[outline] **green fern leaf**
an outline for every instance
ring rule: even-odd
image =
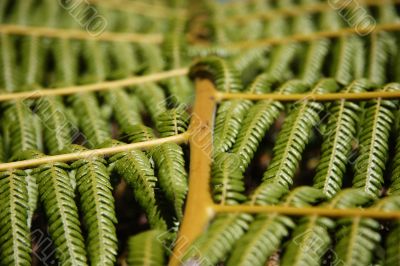
[[[324,109],[324,105],[319,102],[315,102],[304,100],[295,107],[288,115],[277,138],[273,153],[274,154],[271,162],[263,177],[263,182],[278,182],[287,187],[290,187],[293,182],[293,178],[298,165],[301,159],[301,155],[308,141],[313,126],[319,122],[319,113]],[[323,80],[316,85],[313,90],[314,93],[322,93],[325,91],[333,91],[337,89],[337,84],[328,78],[327,80]]]
[[[174,104],[179,105],[181,104],[187,106],[191,104],[193,100],[194,96],[194,91],[193,86],[188,77],[184,76],[179,76],[181,77],[175,77],[168,79],[166,83],[170,97],[169,97],[173,102]]]
[[[34,111],[37,111],[44,128],[44,132],[45,142],[47,148],[51,154],[55,154],[64,149],[72,142],[70,126],[71,126],[70,122],[66,116],[64,106],[60,98],[52,97],[43,97],[38,100],[35,107]]]
[[[74,200],[75,196],[74,189],[71,184],[70,178],[66,170],[70,167],[63,163],[54,163],[40,166],[31,173],[35,175],[38,181],[40,199],[44,207],[45,212],[48,219],[50,234],[56,248],[56,256],[60,263],[64,265],[87,265],[85,247],[80,224],[78,210]]]
[[[3,172],[0,175],[0,202],[2,209],[0,216],[0,233],[2,236],[0,240],[0,264],[5,265],[31,265],[31,248],[29,236],[30,235],[28,221],[28,209],[29,203],[27,187],[26,174],[23,170],[19,170]]]
[[[106,120],[101,117],[101,114],[97,100],[94,94],[88,93],[83,93],[71,96],[72,106],[73,104],[75,115],[78,117],[79,125],[84,135],[87,140],[89,147],[95,147],[103,143],[111,136],[110,130]]]
[[[333,220],[326,218],[315,216],[305,217],[300,219],[299,224],[295,229],[291,236],[291,240],[285,250],[282,258],[281,265],[285,266],[310,265],[320,265],[323,256],[327,250],[331,243],[331,241],[328,230],[334,226]]]
[[[117,241],[116,232],[114,224],[117,223],[116,215],[114,209],[114,199],[112,193],[112,188],[104,159],[96,157],[93,158],[78,160],[70,166],[76,170],[75,176],[80,197],[80,205],[83,215],[83,221],[88,232],[87,245],[88,257],[92,265],[114,265],[117,253]],[[75,145],[72,150],[77,151],[84,151],[85,149]]]
[[[16,54],[14,40],[11,36],[4,34],[0,34],[0,55],[1,59],[0,64],[0,68],[2,75],[0,75],[0,83],[2,88],[9,92],[18,91],[20,83],[19,76],[18,68],[16,62]]]
[[[260,101],[249,108],[238,133],[232,148],[232,152],[240,156],[241,160],[241,168],[244,172],[252,159],[260,143],[266,132],[278,117],[284,106],[279,102],[266,100],[264,101]],[[306,88],[303,83],[296,81],[285,82],[278,90],[278,93],[287,93],[304,91]],[[260,85],[265,81],[261,78]]]
[[[137,105],[133,105],[129,98],[128,93],[120,89],[118,90],[111,91],[105,94],[106,101],[113,109],[113,114],[117,122],[120,127],[122,132],[128,133],[130,126],[137,124],[141,124],[142,120],[140,114],[140,110]]]
[[[158,115],[165,112],[167,109],[167,104],[164,92],[161,87],[154,83],[147,83],[139,86],[136,91],[137,95],[144,104],[153,122],[156,123]]]
[[[329,108],[329,118],[325,129],[322,133],[324,140],[321,148],[322,152],[320,161],[316,169],[316,173],[314,177],[314,187],[321,189],[328,197],[332,197],[340,190],[349,154],[352,148],[352,142],[356,137],[357,122],[359,121],[361,108],[357,103],[342,100],[334,103]],[[346,93],[357,93],[366,90],[369,86],[367,80],[357,80],[342,91]]]
[[[28,227],[30,228],[32,223],[34,212],[36,211],[38,204],[39,193],[38,188],[36,177],[32,174],[31,175],[31,170],[25,170],[26,175],[27,191],[29,207],[28,210],[28,220],[27,218]]]
[[[24,38],[22,42],[22,54],[23,52],[22,61],[22,68],[21,70],[24,74],[22,83],[23,82],[24,86],[28,88],[32,88],[36,85],[42,84],[45,70],[44,63],[44,58],[46,58],[46,54],[47,46],[46,40],[41,39],[37,36],[33,36]]]
[[[129,238],[128,243],[128,254],[126,262],[130,266],[140,266],[144,265],[153,266],[161,266],[165,265],[165,253],[162,239],[159,238],[163,235],[163,231],[157,230],[153,230],[149,231],[146,231]]]
[[[320,39],[310,43],[307,49],[304,60],[302,60],[304,67],[301,69],[300,78],[303,82],[309,86],[312,86],[321,76],[321,70],[323,66],[331,42],[327,39]]]
[[[333,52],[333,57],[332,64],[330,70],[330,75],[335,78],[338,83],[346,85],[350,83],[354,78],[358,78],[357,75],[359,75],[357,69],[358,52],[362,50],[357,44],[361,41],[356,37],[345,37],[339,37],[334,45]]]
[[[161,137],[167,137],[172,136],[186,132],[189,122],[190,118],[186,111],[181,108],[174,108],[166,111],[157,116],[156,121],[156,127]]]
[[[353,187],[362,188],[370,194],[377,197],[380,195],[383,183],[383,173],[385,169],[388,156],[388,143],[391,127],[394,120],[394,115],[393,110],[397,110],[398,106],[397,102],[393,101],[379,99],[371,100],[366,103],[364,119],[361,130],[359,143],[360,149],[360,154],[356,160],[355,165],[355,175],[353,181]],[[383,90],[384,91],[393,89],[392,84],[388,84]]]
[[[185,198],[188,190],[187,177],[185,166],[185,162],[182,148],[178,145],[174,143],[166,143],[153,148],[150,153],[155,164],[160,185],[170,203],[173,204],[175,212],[179,221],[183,218],[183,212],[182,210],[185,202]]]
[[[162,50],[160,46],[153,44],[140,44],[138,45],[140,53],[138,53],[142,55],[142,61],[146,63],[145,64],[146,73],[157,73],[162,71],[165,67],[165,62],[162,55]]]
[[[224,92],[237,92],[243,90],[243,86],[238,72],[231,64],[231,63],[221,58],[213,56],[209,56],[211,57],[204,58],[198,61],[193,65],[191,67],[189,76],[194,76],[200,73],[204,72],[210,75],[212,75],[217,89]]]
[[[56,64],[55,65],[55,78],[57,83],[61,86],[72,86],[77,84],[78,74],[78,49],[79,47],[77,42],[74,42],[68,39],[55,39],[51,45]]]
[[[155,136],[153,132],[153,129],[142,124],[135,124],[137,125],[129,126],[128,130],[127,128],[128,135],[128,141],[132,143],[149,141],[155,139]]]
[[[378,222],[368,218],[354,217],[356,218],[345,218],[341,219],[337,222],[338,230],[336,233],[337,243],[334,250],[339,261],[341,261],[346,265],[370,265],[373,257],[374,250],[381,238],[378,231],[380,226]]]
[[[245,232],[248,228],[249,222],[253,220],[252,216],[245,214],[225,214],[223,215],[219,215],[212,223],[206,232],[196,239],[191,246],[183,256],[183,263],[189,265],[193,264],[201,266],[208,266],[215,265],[226,256],[236,242]]]
[[[234,154],[226,153],[219,153],[216,157],[213,163],[211,175],[211,180],[212,194],[214,201],[219,204],[226,205],[234,205],[239,203],[245,200],[246,196],[244,194],[245,189],[244,182],[243,178],[244,178],[243,174],[239,167],[238,158]]]
[[[274,253],[279,247],[283,238],[289,235],[289,231],[288,228],[294,227],[294,224],[288,217],[282,216],[261,214],[257,216],[246,234],[238,240],[227,263],[228,266],[239,265],[248,266],[265,265],[266,259]]]
[[[232,146],[238,134],[245,115],[252,104],[249,100],[231,100],[225,101],[219,106],[216,116],[215,120],[214,133],[213,140],[214,138],[214,147],[213,151],[215,155],[216,154],[228,151]]]
[[[154,171],[148,158],[142,151],[136,150],[120,153],[111,157],[110,161],[115,163],[115,169],[119,175],[125,179],[133,188],[136,200],[145,211],[150,224],[152,228],[166,230],[166,224],[160,214],[156,201],[155,186],[156,188],[157,179],[154,174]]]
[[[366,75],[371,82],[378,85],[383,85],[387,79],[389,60],[391,56],[390,52],[393,40],[392,40],[391,36],[384,32],[372,34],[370,38],[369,56],[367,64],[368,68],[366,71]]]
[[[273,213],[275,214],[263,214],[257,215],[254,221],[250,226],[248,232],[241,238],[237,242],[228,261],[227,265],[265,265],[267,258],[273,254],[279,247],[283,238],[289,235],[289,229],[294,227],[295,225],[290,218]],[[309,206],[310,203],[315,203],[324,198],[323,194],[319,191],[310,187],[299,187],[288,194],[282,205],[287,206],[294,205],[298,207]],[[275,197],[279,200],[281,196],[276,194],[274,190],[269,190],[273,194],[264,194],[265,202],[271,204],[270,200]],[[276,186],[282,188],[278,183]],[[271,187],[271,183],[267,185]]]
[[[10,137],[9,149],[11,156],[16,156],[17,152],[33,149],[37,149],[37,142],[35,126],[32,122],[34,119],[31,111],[27,103],[21,101],[17,101],[10,104],[6,110],[4,114],[4,126]]]

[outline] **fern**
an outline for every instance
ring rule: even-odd
[[[80,196],[80,205],[83,215],[83,221],[88,231],[87,244],[88,257],[92,265],[114,265],[117,253],[117,239],[114,225],[117,221],[114,209],[114,199],[112,193],[112,189],[104,159],[96,157],[92,158],[84,159],[75,162],[70,166],[76,171],[75,175],[77,186]],[[76,146],[71,149],[78,151],[86,150],[80,147]]]
[[[140,233],[128,239],[128,254],[126,262],[130,266],[139,266],[143,265],[156,266],[160,266],[165,265],[165,254],[162,237],[164,231],[156,230],[151,230]]]
[[[237,161],[237,157],[233,154],[227,153],[219,153],[216,157],[213,163],[211,175],[211,181],[212,193],[214,202],[224,205],[234,205],[246,199],[244,194],[245,188],[244,186],[243,175],[240,169]]]
[[[4,34],[0,34],[0,49],[1,47],[0,54],[1,58],[0,65],[0,69],[2,74],[0,80],[1,87],[7,91],[12,92],[17,90],[20,83],[18,69],[16,63],[16,55],[14,47],[14,41],[12,37],[8,35]]]
[[[386,74],[392,47],[394,45],[393,41],[387,33],[383,32],[382,33],[372,34],[370,39],[369,56],[367,66],[369,67],[366,71],[366,75],[371,82],[378,85],[383,85],[387,80],[387,76]]]
[[[182,147],[174,143],[165,143],[150,149],[148,152],[149,157],[154,161],[160,188],[164,191],[166,198],[174,207],[175,213],[179,221],[181,220],[183,216],[182,210],[188,188],[187,181],[187,174],[185,168],[185,164]],[[155,138],[151,128],[149,128],[143,125],[137,125],[130,128],[129,139],[132,142],[141,142],[151,140]],[[167,129],[162,136],[169,136],[171,133]],[[166,113],[162,114],[165,119],[164,124],[168,118],[168,114]],[[172,134],[176,130],[172,128]],[[168,129],[172,127],[167,127]]]
[[[242,123],[245,115],[252,104],[249,100],[230,100],[222,103],[218,109],[215,120],[213,141],[214,139],[214,154],[228,151],[232,146],[236,137],[238,136],[240,126]]]
[[[172,136],[186,132],[189,122],[189,116],[186,111],[181,108],[175,108],[167,110],[163,113],[159,114],[156,119],[156,127],[162,138],[163,137],[167,137]]]
[[[330,45],[330,41],[326,39],[322,39],[320,40],[314,41],[309,44],[305,57],[304,64],[304,68],[301,69],[300,79],[306,84],[310,86],[317,82],[321,75],[321,71],[325,59]]]
[[[25,172],[21,170],[15,170],[0,173],[0,203],[2,207],[2,211],[0,217],[0,224],[1,228],[0,232],[2,236],[0,240],[0,263],[3,265],[30,265],[31,261],[31,251],[29,235],[29,227],[30,223],[28,220],[29,216],[27,207],[29,204],[26,176]]]
[[[322,133],[324,140],[322,144],[322,153],[320,161],[316,169],[316,173],[314,177],[314,186],[322,190],[328,197],[332,197],[340,190],[347,162],[347,159],[351,150],[352,141],[356,138],[356,131],[361,109],[357,103],[342,100],[332,104],[329,109],[329,119],[325,129]],[[364,80],[357,80],[343,90],[343,92],[350,93],[356,93],[361,92],[368,88],[368,82]]]
[[[143,152],[138,150],[134,150],[126,152],[120,153],[110,158],[110,161],[115,164],[115,171],[121,176],[133,187],[135,199],[145,211],[150,224],[153,228],[165,230],[166,226],[165,222],[161,216],[156,201],[156,197],[155,190],[157,179],[154,174],[154,171],[149,160]]]
[[[87,93],[83,93],[79,95],[75,95],[71,96],[72,105],[73,105],[75,114],[78,118],[79,127],[81,128],[82,132],[87,140],[89,147],[94,147],[98,146],[103,143],[110,138],[110,131],[108,126],[105,120],[101,116],[100,111],[97,100],[94,94]]]
[[[353,181],[353,187],[362,188],[370,194],[377,197],[380,195],[383,183],[383,173],[388,155],[388,140],[392,122],[393,124],[394,117],[393,110],[397,109],[397,102],[393,101],[379,99],[368,101],[365,108],[365,112],[363,124],[360,134],[360,139],[359,143],[360,149],[360,154],[356,160],[355,165],[355,175]],[[382,90],[391,90],[391,85],[389,85]]]
[[[188,248],[183,257],[183,264],[210,265],[215,265],[226,256],[226,255],[232,248],[237,239],[241,237],[248,228],[248,224],[253,218],[247,214],[223,214],[225,215],[220,215],[213,221],[208,230],[193,242],[191,248]]]
[[[38,199],[39,195],[38,186],[36,178],[33,174],[31,174],[32,170],[25,170],[26,176],[26,181],[28,200],[28,206],[29,204],[27,221],[28,223],[28,227],[32,227],[31,226],[33,220],[33,216],[37,208],[38,204]]]
[[[38,182],[40,199],[43,205],[49,224],[49,231],[56,248],[56,256],[61,264],[70,265],[87,265],[84,241],[82,236],[77,207],[74,200],[75,195],[73,186],[67,172],[68,165],[61,163],[48,164],[43,165],[33,170],[32,174],[36,176]]]
[[[35,128],[33,122],[33,116],[27,102],[17,101],[16,102],[9,104],[4,114],[4,126],[10,137],[10,141],[8,149],[11,156],[15,156],[19,152],[37,148],[37,141]]]
[[[266,172],[264,173],[263,180],[267,182],[280,182],[283,186],[288,187],[293,183],[292,179],[294,175],[304,149],[307,143],[313,126],[319,122],[319,114],[324,108],[323,103],[312,102],[305,100],[299,104],[290,112],[285,121],[281,131],[278,136],[273,151],[274,155],[270,164]],[[329,79],[322,81],[315,86],[313,90],[314,93],[322,93],[325,91],[333,91],[337,89],[336,83]]]
[[[116,91],[111,91],[105,94],[106,101],[113,109],[113,114],[120,127],[122,132],[128,133],[130,127],[142,123],[142,119],[140,115],[140,111],[138,106],[133,104],[129,97],[128,93],[122,90],[114,90]]]
[[[70,129],[70,122],[65,114],[65,110],[63,104],[59,98],[51,97],[45,97],[38,100],[34,109],[38,114],[40,118],[44,128],[44,133],[45,143],[48,150],[53,154],[57,153],[62,150],[66,148],[72,141]]]
[[[221,91],[228,92],[237,92],[243,90],[243,86],[238,71],[232,66],[230,62],[215,56],[211,56],[206,58],[201,59],[191,66],[190,73],[189,75],[193,76],[199,73],[207,73],[208,75],[212,75],[214,81],[217,89]]]
[[[157,116],[163,113],[167,110],[167,105],[164,93],[163,91],[157,84],[153,83],[145,83],[147,84],[140,85],[137,89],[137,94],[140,99],[144,104],[151,118],[154,123],[157,121]]]
[[[264,265],[268,257],[272,255],[279,247],[283,238],[289,235],[289,230],[295,226],[294,222],[290,218],[273,213],[275,214],[258,214],[250,226],[248,232],[238,240],[226,265]],[[287,195],[282,204],[282,205],[287,206],[294,205],[299,207],[308,205],[317,202],[321,199],[324,198],[320,191],[309,187],[299,187]],[[264,202],[267,203],[276,196],[274,190],[269,190],[273,193],[264,194],[265,199]],[[284,190],[278,185],[274,185],[279,189]],[[280,199],[279,195],[276,199]]]
[[[241,166],[242,171],[245,171],[253,157],[260,143],[266,132],[272,124],[277,118],[280,112],[283,108],[283,106],[280,102],[267,100],[265,101],[260,101],[248,109],[246,117],[241,125],[234,144],[233,143],[232,152],[240,156],[241,160]],[[278,93],[287,93],[304,91],[306,87],[303,83],[296,81],[292,81],[284,84],[278,89]],[[261,87],[264,82],[263,77],[260,82],[259,78],[249,87],[259,86]],[[261,85],[254,85],[254,83],[258,83],[259,81]]]
[[[185,163],[182,149],[179,145],[172,143],[166,143],[152,149],[151,154],[156,166],[158,179],[159,177],[160,186],[166,194],[166,198],[173,204],[178,220],[183,219],[183,214],[182,210],[185,202],[185,198],[188,190],[187,175],[185,168]]]

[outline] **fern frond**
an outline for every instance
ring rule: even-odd
[[[145,211],[150,224],[152,228],[166,230],[166,224],[160,214],[156,200],[156,195],[155,190],[157,179],[154,174],[154,171],[148,158],[142,151],[136,150],[120,153],[110,158],[110,161],[114,163],[116,172],[128,182],[131,187],[132,185],[134,192],[134,197],[140,205]]]
[[[35,107],[34,111],[38,111],[37,112],[44,128],[44,133],[45,143],[47,148],[51,154],[55,154],[64,149],[72,142],[70,126],[71,126],[70,121],[69,121],[65,112],[64,106],[60,98],[52,97],[43,97],[38,100]]]
[[[253,157],[257,149],[259,144],[267,131],[277,118],[283,109],[283,105],[279,102],[265,100],[267,101],[260,101],[249,108],[246,113],[247,113],[241,125],[234,144],[233,143],[232,152],[240,156],[241,160],[241,166],[242,171],[245,171]],[[291,81],[284,84],[278,89],[278,93],[287,93],[304,91],[306,87],[303,83],[296,81]],[[261,87],[264,81],[262,77],[258,86]],[[253,84],[250,88],[254,88]],[[267,75],[266,73],[261,75]]]
[[[106,167],[106,163],[104,159],[97,157],[75,161],[71,166],[76,171],[75,175],[78,189],[80,196],[80,207],[83,214],[83,222],[88,232],[87,245],[88,257],[92,265],[114,265],[117,253],[117,243],[116,230],[114,225],[117,221],[114,209],[114,199],[112,193],[112,187],[110,183],[110,178]],[[75,151],[85,151],[83,147],[75,146],[71,149]]]
[[[360,154],[357,158],[355,164],[355,175],[353,181],[353,187],[362,188],[370,194],[377,197],[380,195],[383,183],[384,182],[383,173],[385,169],[388,156],[388,143],[391,127],[394,120],[394,112],[398,107],[398,103],[394,101],[378,99],[374,100],[371,100],[366,103],[364,118],[360,134],[359,144],[360,148]],[[382,90],[391,90],[391,85],[389,84]]]
[[[310,265],[320,265],[323,256],[331,244],[331,240],[329,235],[328,230],[334,227],[334,223],[331,219],[315,216],[308,217],[300,218],[299,224],[295,229],[291,236],[291,240],[285,250],[282,258],[281,265],[285,266]]]
[[[69,166],[63,163],[55,163],[43,165],[33,170],[32,174],[35,175],[38,181],[40,199],[43,205],[48,221],[50,234],[56,248],[56,256],[61,264],[82,265],[87,265],[85,247],[80,224],[78,210],[74,200],[75,194],[67,170]]]
[[[33,149],[37,149],[37,143],[36,132],[35,127],[33,123],[33,115],[27,103],[22,101],[16,101],[9,105],[4,114],[4,123],[3,125],[8,132],[10,139],[10,145],[9,149],[11,156],[15,156],[18,152]]]
[[[88,142],[88,147],[95,147],[101,144],[106,140],[110,138],[111,134],[107,121],[102,118],[98,103],[96,98],[94,94],[88,93],[82,93],[78,95],[74,95],[70,97],[74,110],[79,122],[79,126]]]
[[[361,41],[356,37],[349,37],[345,36],[337,39],[336,43],[334,44],[333,51],[333,56],[332,63],[330,69],[330,75],[335,78],[338,83],[346,85],[350,83],[354,78],[359,78],[355,76],[356,72],[356,66],[358,55],[357,51],[361,48],[356,44]]]
[[[312,86],[321,76],[321,70],[329,50],[330,42],[328,39],[320,39],[322,40],[317,40],[310,43],[307,49],[304,60],[302,60],[304,67],[301,68],[300,78],[303,82],[309,86]]]
[[[189,265],[193,264],[203,266],[215,265],[220,261],[224,259],[235,243],[245,232],[248,228],[249,222],[253,220],[252,216],[245,214],[223,214],[225,215],[220,215],[213,221],[208,230],[193,242],[190,248],[189,247],[183,257],[183,263]]]
[[[2,88],[9,92],[17,91],[19,89],[18,86],[20,85],[19,74],[16,62],[16,57],[15,46],[14,41],[12,37],[6,34],[0,34],[0,54],[1,58],[0,65],[0,69],[2,74],[0,76],[0,83]]]
[[[29,89],[33,87],[38,85],[43,84],[43,79],[45,70],[44,64],[44,60],[46,56],[47,45],[46,40],[44,40],[36,36],[22,38],[22,65],[21,70],[24,74],[22,80],[25,89]]]
[[[109,62],[107,62],[106,51],[106,47],[104,43],[98,42],[94,40],[88,40],[83,43],[82,55],[86,64],[86,70],[84,79],[84,83],[93,82],[100,82],[106,80],[109,70],[108,68]]]
[[[128,129],[128,138],[129,142],[133,143],[138,142],[143,142],[155,139],[155,136],[153,132],[153,129],[142,124],[135,124],[137,125],[130,126]]]
[[[108,51],[110,58],[111,63],[117,68],[111,70],[109,76],[114,79],[125,78],[131,76],[139,67],[138,59],[136,53],[136,48],[131,43],[123,42],[111,42]]]
[[[194,91],[193,86],[189,79],[185,76],[180,76],[182,77],[174,77],[167,80],[167,86],[170,97],[173,101],[174,104],[179,105],[179,104],[188,105],[192,103],[194,96]]]
[[[254,65],[259,65],[258,61],[259,62],[263,60],[266,52],[269,49],[265,47],[262,47],[258,48],[250,49],[241,53],[234,57],[232,63],[235,68],[239,73],[243,73],[250,69],[254,67]]]
[[[28,223],[28,227],[30,228],[32,223],[34,213],[37,208],[38,204],[39,194],[37,182],[35,175],[33,175],[31,170],[25,170],[26,175],[27,191],[29,207],[28,210],[28,220],[27,218]]]
[[[145,65],[144,66],[146,70],[147,73],[157,73],[162,71],[165,67],[165,63],[164,59],[162,55],[162,50],[160,46],[152,44],[140,44],[138,45],[140,52],[141,56],[142,54],[142,59]]]
[[[249,100],[229,100],[221,103],[218,109],[215,120],[214,133],[213,139],[214,141],[214,146],[213,150],[214,154],[228,151],[232,146],[238,134],[245,115],[252,104]]]
[[[244,182],[244,177],[238,163],[239,158],[235,154],[227,153],[220,153],[215,158],[212,166],[211,179],[212,197],[213,195],[214,202],[224,205],[234,205],[239,203],[245,200],[246,198],[244,194],[245,189]]]
[[[289,229],[294,227],[294,223],[290,218],[283,216],[261,214],[257,216],[246,234],[238,240],[227,263],[228,266],[240,265],[245,266],[260,266],[265,265],[267,258],[273,254],[279,247],[283,238],[289,235]]]
[[[167,109],[167,104],[164,92],[157,84],[153,83],[148,83],[140,85],[137,89],[136,93],[140,99],[144,104],[154,124],[157,120],[157,116],[162,113],[164,113]]]
[[[15,170],[13,171],[8,171],[0,173],[0,202],[2,209],[0,216],[0,233],[2,236],[0,240],[0,264],[5,265],[31,265],[31,247],[29,235],[30,235],[28,216],[28,209],[29,203],[27,187],[26,174],[23,170]]]
[[[74,42],[68,39],[55,39],[51,45],[56,64],[55,65],[55,78],[57,83],[61,86],[72,86],[77,83],[78,75],[78,49],[79,47],[77,42]]]
[[[340,219],[337,223],[338,231],[336,231],[337,243],[334,250],[337,256],[337,259],[341,261],[346,265],[370,265],[375,248],[380,241],[381,237],[378,231],[380,226],[378,222],[372,219],[367,218],[355,217],[353,218],[348,218]]]
[[[179,108],[173,108],[166,111],[158,115],[156,119],[156,126],[157,130],[160,134],[161,137],[165,137],[172,136],[186,132],[189,122],[190,117],[187,112],[183,109],[178,107]]]
[[[297,43],[288,43],[290,44],[281,45],[276,47],[272,50],[270,55],[270,59],[267,66],[266,71],[270,76],[275,77],[279,80],[282,80],[286,78],[291,75],[290,65],[295,58],[296,53],[301,46]]]
[[[382,32],[380,33],[372,34],[370,38],[370,46],[368,52],[369,56],[367,64],[366,76],[369,80],[375,84],[379,85],[383,85],[387,79],[388,67],[389,60],[391,56],[390,50],[392,45],[391,42],[393,41],[388,33]]]
[[[117,122],[120,127],[122,132],[127,133],[130,126],[137,124],[142,124],[142,119],[140,115],[140,108],[136,105],[132,104],[132,101],[130,101],[128,93],[123,90],[115,90],[109,92],[105,94],[106,101],[113,109],[113,114]]]
[[[309,137],[313,126],[319,122],[319,112],[323,111],[324,107],[323,103],[304,100],[295,107],[288,115],[284,122],[282,129],[277,138],[273,151],[273,158],[267,170],[264,174],[263,179],[264,182],[279,182],[284,186],[289,187],[293,183],[293,179],[295,172],[300,160],[304,149],[309,140]],[[333,91],[337,89],[337,84],[329,78],[318,83],[313,90],[314,93],[322,93],[325,91]]]
[[[188,189],[187,178],[187,173],[185,167],[185,162],[182,148],[178,145],[174,143],[166,143],[156,147],[151,150],[151,156],[154,161],[161,189],[164,191],[167,199],[174,207],[175,212],[179,221],[183,218],[183,207]]]
[[[391,266],[398,266],[400,263],[400,222],[398,221],[394,221],[390,226],[389,232],[385,240],[385,246],[386,254],[385,258],[384,265]]]
[[[165,252],[162,239],[159,238],[163,235],[163,231],[157,230],[150,230],[138,234],[129,238],[128,243],[128,254],[126,262],[130,266],[140,266],[144,265],[155,266],[161,266],[165,265]]]
[[[295,226],[294,222],[290,218],[273,213],[274,214],[263,214],[257,215],[254,221],[250,226],[248,232],[241,238],[237,242],[228,261],[228,265],[265,265],[267,258],[273,254],[279,247],[283,238],[289,235],[289,229]],[[308,206],[319,201],[325,197],[319,190],[309,187],[299,187],[288,194],[282,204],[285,206]],[[273,194],[264,194],[265,202],[271,201],[271,198],[275,198],[279,200],[281,196],[276,194],[274,190],[270,190]],[[268,184],[270,188],[272,186],[283,188],[279,184]],[[284,188],[280,190],[285,192]]]
[[[239,72],[232,66],[230,62],[218,57],[214,56],[203,58],[196,62],[190,69],[190,76],[196,76],[197,74],[206,73],[212,76],[216,86],[217,90],[225,92],[237,92],[243,90],[243,87]]]
[[[317,166],[314,178],[314,187],[321,189],[328,197],[332,197],[340,190],[349,154],[352,148],[352,142],[356,137],[357,126],[360,116],[361,108],[358,103],[350,102],[342,99],[341,101],[335,102],[329,107],[329,118],[326,127],[322,133],[324,139],[322,145],[322,151],[321,158]],[[357,93],[368,89],[369,85],[366,80],[357,80],[341,91],[348,93]]]

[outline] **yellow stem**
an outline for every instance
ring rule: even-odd
[[[0,33],[7,34],[30,36],[37,36],[53,38],[62,38],[69,39],[86,40],[109,41],[117,41],[137,43],[147,43],[158,44],[162,43],[163,39],[163,35],[155,33],[150,34],[132,33],[102,32],[94,35],[89,33],[88,31],[71,29],[52,28],[46,27],[24,26],[20,25],[6,24],[0,24]]]

